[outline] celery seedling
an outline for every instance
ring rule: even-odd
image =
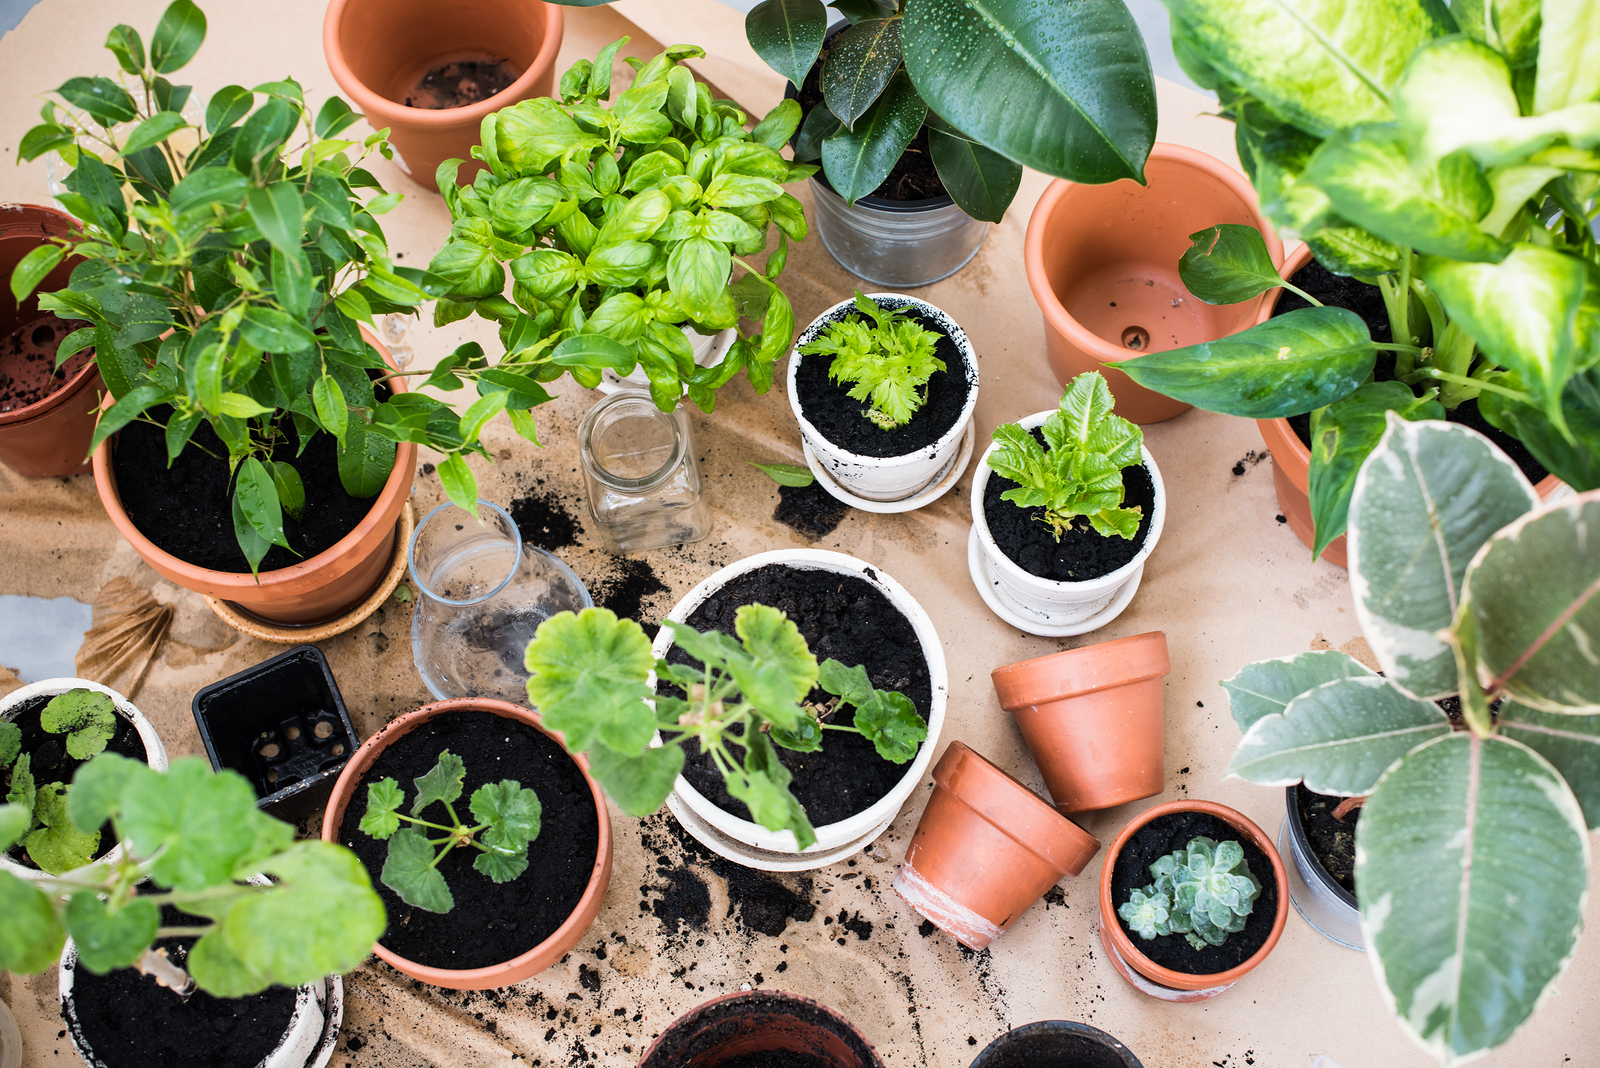
[[[861,413],[875,425],[886,430],[905,425],[927,400],[927,384],[934,372],[945,370],[945,363],[935,355],[939,335],[904,316],[902,310],[886,308],[856,290],[854,300],[855,307],[873,319],[875,325],[870,326],[858,316],[850,315],[829,325],[819,338],[798,347],[802,355],[834,355],[828,374],[834,383],[853,383],[847,395],[854,400],[870,400],[870,406]]]

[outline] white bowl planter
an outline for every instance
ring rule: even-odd
[[[966,402],[954,425],[932,444],[900,456],[876,457],[855,454],[830,441],[807,419],[800,402],[797,386],[799,369],[806,358],[832,359],[828,356],[804,357],[798,348],[817,339],[831,323],[856,310],[852,300],[840,301],[814,320],[799,337],[788,361],[788,397],[805,443],[832,479],[846,492],[869,501],[884,502],[906,499],[945,477],[957,459],[978,399],[979,377],[975,353],[964,331],[947,313],[926,301],[896,293],[874,293],[866,295],[888,308],[911,310],[933,321],[955,344],[962,358],[962,369],[947,368],[947,373],[964,373],[969,386]]]
[[[681,329],[691,344],[696,365],[700,367],[710,367],[721,361],[736,337],[736,329],[730,328],[711,334],[702,333],[692,326],[685,324]],[[604,372],[600,383],[596,388],[608,395],[624,389],[638,389],[648,391],[651,384],[643,369],[637,368],[627,376],[620,376],[609,370]]]
[[[1103,577],[1078,582],[1050,580],[1030,573],[1001,551],[991,534],[984,511],[985,490],[992,471],[987,462],[995,446],[992,441],[981,457],[973,482],[971,502],[974,535],[982,557],[983,571],[993,587],[988,591],[980,590],[988,600],[991,593],[1014,618],[1011,622],[1037,633],[1083,633],[1112,621],[1132,597],[1119,597],[1131,583],[1136,588],[1145,562],[1158,542],[1165,518],[1166,502],[1163,480],[1148,449],[1141,446],[1142,461],[1154,486],[1153,514],[1145,541],[1133,559]],[[1032,431],[1053,414],[1053,410],[1033,414],[1017,421],[1022,428]],[[978,570],[974,570],[974,582],[980,582]]]
[[[775,832],[717,807],[680,775],[668,803],[675,812],[686,809],[685,827],[716,851],[747,866],[771,869],[794,870],[822,867],[867,844],[891,823],[930,765],[943,724],[948,694],[948,677],[941,644],[930,617],[900,584],[879,569],[846,554],[812,549],[794,549],[763,552],[726,566],[699,583],[666,615],[669,620],[685,622],[693,611],[729,581],[769,564],[780,564],[800,570],[821,570],[861,578],[880,591],[911,623],[922,648],[930,675],[931,699],[927,717],[928,736],[894,788],[866,810],[844,820],[815,828],[817,841],[802,853],[791,830]],[[663,627],[654,641],[653,655],[663,658],[674,641],[670,628]],[[714,840],[701,835],[708,828],[715,832]],[[653,687],[656,679],[652,673],[648,684]]]
[[[146,751],[146,762],[152,769],[164,772],[168,767],[168,756],[160,738],[152,725],[126,697],[102,684],[78,678],[57,678],[27,685],[0,699],[0,721],[9,721],[17,715],[23,704],[39,696],[53,697],[80,688],[106,694],[112,698],[117,714],[130,722],[138,733]],[[0,853],[0,869],[24,879],[37,879],[44,873],[17,863]],[[122,856],[119,844],[99,857],[99,861],[114,862]]]

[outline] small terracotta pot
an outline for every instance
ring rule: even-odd
[[[533,0],[479,0],[442,6],[431,0],[331,0],[324,19],[323,36],[325,56],[336,81],[375,130],[389,128],[396,164],[423,188],[436,190],[435,171],[443,159],[463,158],[459,179],[467,182],[483,166],[470,159],[470,149],[478,143],[483,117],[523,100],[551,95],[554,85],[554,66],[563,36],[564,17],[561,7]],[[455,59],[505,58],[525,69],[511,86],[489,98],[464,107],[436,110],[405,106],[406,95],[431,68]]]
[[[1164,750],[1163,679],[1171,670],[1165,633],[1156,631],[1053,654],[994,669],[990,675],[1002,706],[1013,714],[1058,811],[1067,815],[1100,810],[1161,793],[1164,787]]]
[[[422,965],[401,957],[378,943],[373,953],[403,974],[431,985],[452,989],[490,989],[514,984],[539,973],[564,956],[588,931],[600,909],[612,873],[612,835],[604,794],[589,773],[588,764],[582,754],[570,754],[588,784],[598,817],[598,843],[590,879],[573,913],[550,937],[523,954],[494,966],[472,969],[443,969]],[[329,799],[322,826],[321,839],[337,844],[345,811],[364,774],[388,746],[435,717],[465,711],[485,711],[532,726],[566,748],[562,734],[545,728],[537,712],[502,701],[485,698],[459,698],[429,704],[393,720],[361,745],[340,774]]]
[[[363,520],[334,546],[306,560],[258,575],[217,571],[188,563],[159,548],[134,526],[121,504],[111,459],[115,436],[97,448],[92,460],[97,489],[108,515],[139,556],[162,575],[185,589],[230,602],[267,623],[309,626],[337,618],[364,601],[372,589],[382,581],[394,555],[401,513],[410,495],[417,459],[417,445],[400,442],[391,474]],[[404,379],[390,379],[390,386],[396,393],[405,391]],[[364,336],[389,360],[386,349],[364,330]]]
[[[0,462],[22,476],[35,478],[71,475],[89,471],[89,446],[94,430],[102,383],[96,366],[92,361],[57,390],[41,400],[16,411],[0,413]],[[44,235],[65,236],[77,228],[75,220],[62,212],[40,205],[0,205],[0,279],[8,288],[11,275],[22,258],[45,242]],[[16,306],[7,291],[0,299],[0,339],[25,324],[49,316],[38,307],[38,294],[63,289],[80,258],[68,258],[51,271],[21,306]]]
[[[934,789],[913,836],[893,887],[917,912],[972,949],[985,948],[1062,877],[1077,875],[1100,848],[1098,841],[1020,783],[959,741],[951,742],[933,770]]]
[[[1181,414],[1191,406],[1146,389],[1105,363],[1221,338],[1255,324],[1263,297],[1225,307],[1206,304],[1189,294],[1178,273],[1179,260],[1191,246],[1189,235],[1220,223],[1248,224],[1261,231],[1274,264],[1282,263],[1282,244],[1258,207],[1258,197],[1243,173],[1195,149],[1157,142],[1147,162],[1145,187],[1126,179],[1103,185],[1082,185],[1055,179],[1039,200],[1027,227],[1024,252],[1029,284],[1044,316],[1047,353],[1052,370],[1063,386],[1082,371],[1101,370],[1116,400],[1116,414],[1139,423],[1159,422]]]
[[[814,1059],[820,1068],[883,1068],[882,1061],[861,1033],[846,1018],[808,998],[780,991],[755,990],[718,996],[680,1016],[649,1046],[638,1068],[715,1068],[726,1061],[757,1053],[791,1053]]]
[[[1134,818],[1115,839],[1103,863],[1099,893],[1101,937],[1114,966],[1138,989],[1163,1000],[1186,1001],[1209,998],[1224,991],[1265,960],[1276,945],[1285,927],[1289,903],[1288,883],[1284,865],[1270,837],[1244,815],[1225,805],[1203,800],[1180,800],[1156,806]],[[1212,974],[1191,974],[1168,969],[1151,961],[1139,949],[1122,924],[1112,900],[1112,878],[1116,860],[1126,842],[1145,825],[1167,814],[1199,811],[1227,823],[1248,839],[1269,858],[1277,891],[1277,905],[1272,929],[1264,943],[1247,961],[1224,972]]]

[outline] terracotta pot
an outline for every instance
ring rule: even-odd
[[[1058,811],[1067,815],[1100,810],[1161,793],[1164,787],[1163,679],[1171,670],[1165,633],[1156,631],[1053,654],[994,669],[990,674],[1002,707],[1013,714]]]
[[[16,411],[0,413],[0,462],[24,477],[52,477],[88,472],[90,447],[103,383],[92,361],[57,390],[41,400]],[[8,288],[0,300],[0,339],[29,322],[52,317],[38,307],[38,294],[65,288],[72,270],[82,258],[68,258],[52,270],[19,308],[9,296],[9,282],[14,269],[24,256],[42,244],[43,234],[65,236],[76,228],[76,221],[62,212],[41,205],[0,205],[0,280]]]
[[[819,1068],[883,1068],[882,1061],[861,1033],[846,1018],[808,998],[780,991],[756,990],[723,995],[694,1008],[674,1021],[651,1045],[639,1063],[639,1068],[714,1068],[729,1060],[759,1053],[792,1053],[814,1060]]]
[[[225,601],[268,623],[309,626],[334,619],[360,604],[383,578],[393,558],[401,513],[409,498],[416,467],[417,445],[403,442],[398,447],[393,471],[363,520],[334,546],[306,560],[258,575],[217,571],[188,563],[159,548],[134,526],[121,504],[111,460],[115,436],[97,448],[92,460],[97,489],[108,515],[139,556],[163,576],[186,589]],[[403,379],[390,379],[391,388],[400,393],[406,390]],[[388,353],[373,336],[363,334],[388,360]]]
[[[1046,1020],[1027,1024],[1008,1031],[991,1042],[971,1064],[970,1068],[1016,1068],[1019,1064],[1041,1068],[1142,1068],[1141,1062],[1116,1038],[1087,1024],[1058,1020]]]
[[[326,11],[323,29],[324,53],[335,80],[374,129],[389,128],[396,164],[418,184],[435,191],[435,172],[440,162],[451,157],[466,160],[458,177],[467,182],[483,166],[470,159],[470,149],[478,143],[483,117],[523,100],[551,95],[554,85],[554,66],[563,36],[563,9],[535,0],[475,0],[441,5],[433,0],[332,0]],[[487,99],[461,108],[435,110],[405,106],[406,95],[431,68],[456,59],[505,58],[525,69],[511,86]]]
[[[1189,235],[1220,223],[1250,224],[1262,232],[1274,265],[1282,262],[1282,244],[1258,207],[1257,195],[1242,173],[1195,149],[1157,142],[1146,166],[1147,186],[1126,179],[1105,185],[1084,185],[1054,180],[1034,208],[1026,233],[1024,253],[1029,284],[1044,315],[1046,346],[1051,368],[1063,386],[1081,372],[1101,369],[1117,401],[1116,413],[1138,423],[1158,422],[1182,414],[1189,406],[1140,386],[1105,363],[1212,340],[1244,330],[1256,322],[1263,297],[1229,306],[1211,306],[1191,296],[1179,277],[1178,262],[1191,245]]]
[[[560,927],[543,942],[516,957],[493,966],[473,969],[443,969],[422,965],[399,956],[378,943],[373,953],[403,974],[432,985],[452,989],[490,989],[514,984],[541,972],[564,956],[588,931],[600,909],[612,872],[612,835],[606,804],[600,787],[589,774],[587,761],[582,754],[570,754],[588,784],[598,817],[598,844],[589,882],[574,911]],[[484,711],[534,727],[566,748],[562,734],[545,728],[537,712],[502,701],[485,698],[458,698],[429,704],[393,720],[361,745],[340,774],[329,799],[322,826],[321,839],[337,844],[345,810],[365,773],[389,745],[435,717],[463,711]]]
[[[892,887],[919,913],[971,949],[985,948],[1062,877],[1077,875],[1100,848],[1098,840],[1061,814],[1033,792],[959,741],[952,741],[933,770],[933,790]]]
[[[1164,1000],[1187,1001],[1212,997],[1227,989],[1266,959],[1278,942],[1285,927],[1289,902],[1288,884],[1284,865],[1270,837],[1248,818],[1228,806],[1204,800],[1181,800],[1155,806],[1133,819],[1115,839],[1103,863],[1099,893],[1101,938],[1114,965],[1136,988]],[[1201,812],[1226,822],[1249,840],[1269,858],[1277,891],[1277,904],[1272,929],[1263,945],[1244,963],[1218,974],[1189,974],[1160,966],[1144,956],[1124,927],[1112,901],[1112,878],[1116,860],[1124,844],[1142,827],[1161,816],[1182,812]],[[1264,873],[1254,872],[1256,876],[1266,882]]]

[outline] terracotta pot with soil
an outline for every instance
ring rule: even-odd
[[[537,713],[505,702],[483,698],[461,698],[429,704],[394,720],[363,744],[336,781],[322,825],[322,839],[349,846],[365,864],[388,912],[389,928],[373,952],[402,973],[433,985],[453,989],[489,989],[515,984],[545,969],[565,955],[589,929],[600,909],[612,872],[612,837],[605,801],[582,756],[568,754],[559,735],[544,728]],[[464,761],[466,772],[463,799],[487,783],[511,779],[538,793],[541,809],[541,831],[529,846],[527,871],[506,883],[497,883],[473,868],[474,849],[452,849],[438,865],[456,902],[450,912],[438,913],[408,905],[381,878],[389,844],[357,829],[368,805],[368,784],[390,777],[409,793],[414,779],[430,771],[445,748]]]
[[[102,386],[91,348],[73,356],[58,372],[55,367],[56,348],[74,327],[38,306],[38,294],[63,289],[79,259],[68,258],[51,271],[20,307],[8,295],[0,299],[0,462],[25,478],[70,475],[89,471],[89,446],[93,434]],[[44,235],[65,235],[76,227],[76,221],[58,210],[34,205],[0,204],[0,279],[7,283],[21,259],[43,243]]]
[[[832,382],[829,372],[835,357],[827,353],[802,354],[799,348],[821,339],[832,325],[851,316],[866,320],[852,300],[841,301],[818,317],[801,333],[790,356],[788,368],[789,400],[802,434],[808,461],[839,492],[835,496],[878,502],[914,501],[924,504],[953,486],[972,447],[971,426],[979,389],[978,359],[965,333],[946,312],[924,301],[898,294],[878,293],[866,295],[882,308],[897,311],[938,336],[936,355],[945,365],[927,380],[924,401],[907,422],[887,430],[867,418],[868,402],[849,397],[853,382]]]
[[[1259,210],[1255,191],[1241,172],[1195,149],[1157,142],[1146,165],[1147,186],[1126,179],[1098,187],[1054,180],[1036,205],[1027,228],[1024,253],[1029,284],[1044,316],[1046,349],[1051,368],[1063,386],[1081,372],[1101,370],[1117,400],[1116,414],[1139,423],[1153,423],[1178,416],[1191,407],[1138,385],[1121,372],[1103,364],[1225,337],[1254,325],[1264,298],[1223,306],[1209,305],[1191,296],[1178,275],[1179,260],[1191,244],[1189,235],[1219,223],[1249,224],[1262,232],[1274,265],[1282,262],[1282,244]]]
[[[1099,893],[1101,939],[1113,967],[1138,990],[1158,999],[1174,1002],[1200,1001],[1220,994],[1267,959],[1282,934],[1288,911],[1287,875],[1280,857],[1270,838],[1253,822],[1232,808],[1208,800],[1174,801],[1146,810],[1128,824],[1112,844],[1103,865]],[[1221,945],[1205,943],[1203,949],[1195,949],[1182,933],[1160,935],[1148,940],[1128,930],[1118,912],[1134,891],[1152,885],[1151,864],[1185,846],[1197,836],[1218,842],[1236,841],[1241,845],[1249,872],[1261,885],[1242,930],[1228,934]]]
[[[435,170],[445,158],[463,159],[459,179],[467,181],[483,166],[469,157],[485,116],[523,100],[552,95],[555,65],[563,34],[562,8],[535,0],[483,0],[442,8],[428,0],[332,0],[326,11],[322,34],[325,57],[337,83],[374,129],[389,128],[396,164],[422,187],[436,191]]]
[[[231,603],[245,614],[273,624],[309,627],[333,620],[362,605],[406,547],[397,540],[401,514],[408,501],[416,469],[417,445],[400,443],[391,472],[381,491],[371,500],[350,497],[339,483],[336,440],[328,433],[318,433],[298,458],[292,434],[279,448],[280,459],[293,460],[308,490],[304,523],[285,517],[285,532],[298,557],[275,545],[262,561],[259,577],[251,574],[234,533],[226,451],[207,424],[201,424],[191,444],[169,468],[163,429],[135,421],[102,444],[93,457],[96,485],[103,507],[137,554],[159,573],[183,588]],[[395,391],[405,391],[404,379],[389,380]],[[369,333],[365,336],[388,359],[388,353]]]
[[[749,819],[746,806],[730,795],[712,760],[691,741],[685,743],[686,764],[667,803],[687,831],[714,851],[746,866],[776,870],[798,870],[825,866],[864,848],[891,824],[928,767],[944,720],[949,685],[941,643],[929,616],[900,584],[881,570],[842,553],[797,548],[757,554],[723,568],[694,587],[666,616],[704,631],[715,629],[732,636],[737,608],[755,602],[780,609],[795,623],[819,662],[831,657],[849,666],[863,665],[876,688],[898,691],[910,699],[927,724],[927,737],[910,763],[898,765],[880,756],[871,741],[852,731],[829,731],[822,749],[807,753],[779,747],[778,757],[794,777],[789,787],[814,824],[817,841],[802,853],[791,830],[770,831]],[[692,661],[672,644],[672,630],[662,627],[654,642],[653,655],[676,662]]]
[[[1052,808],[1050,804],[961,742],[952,741],[934,768],[932,792],[892,886],[917,912],[972,949],[984,949],[1061,878],[1077,875],[1101,847],[1097,839]]]
[[[883,1068],[882,1061],[861,1033],[846,1018],[808,998],[779,991],[755,990],[716,997],[679,1017],[651,1045],[639,1063],[639,1068]]]
[[[970,1068],[1142,1068],[1141,1062],[1119,1041],[1109,1034],[1086,1024],[1070,1021],[1050,1020],[1031,1023],[1009,1030],[990,1043],[971,1064]]]
[[[1292,862],[1285,865],[1291,902],[1313,930],[1345,948],[1365,950],[1354,880],[1356,827],[1362,810],[1348,798],[1318,794],[1300,784],[1286,788],[1286,817],[1278,842],[1281,853],[1286,845]]]
[[[1164,752],[1163,679],[1171,670],[1165,633],[1156,631],[1053,654],[994,669],[991,678],[1002,707],[1013,714],[1058,811],[1066,815],[1100,810],[1158,794],[1164,789]]]

